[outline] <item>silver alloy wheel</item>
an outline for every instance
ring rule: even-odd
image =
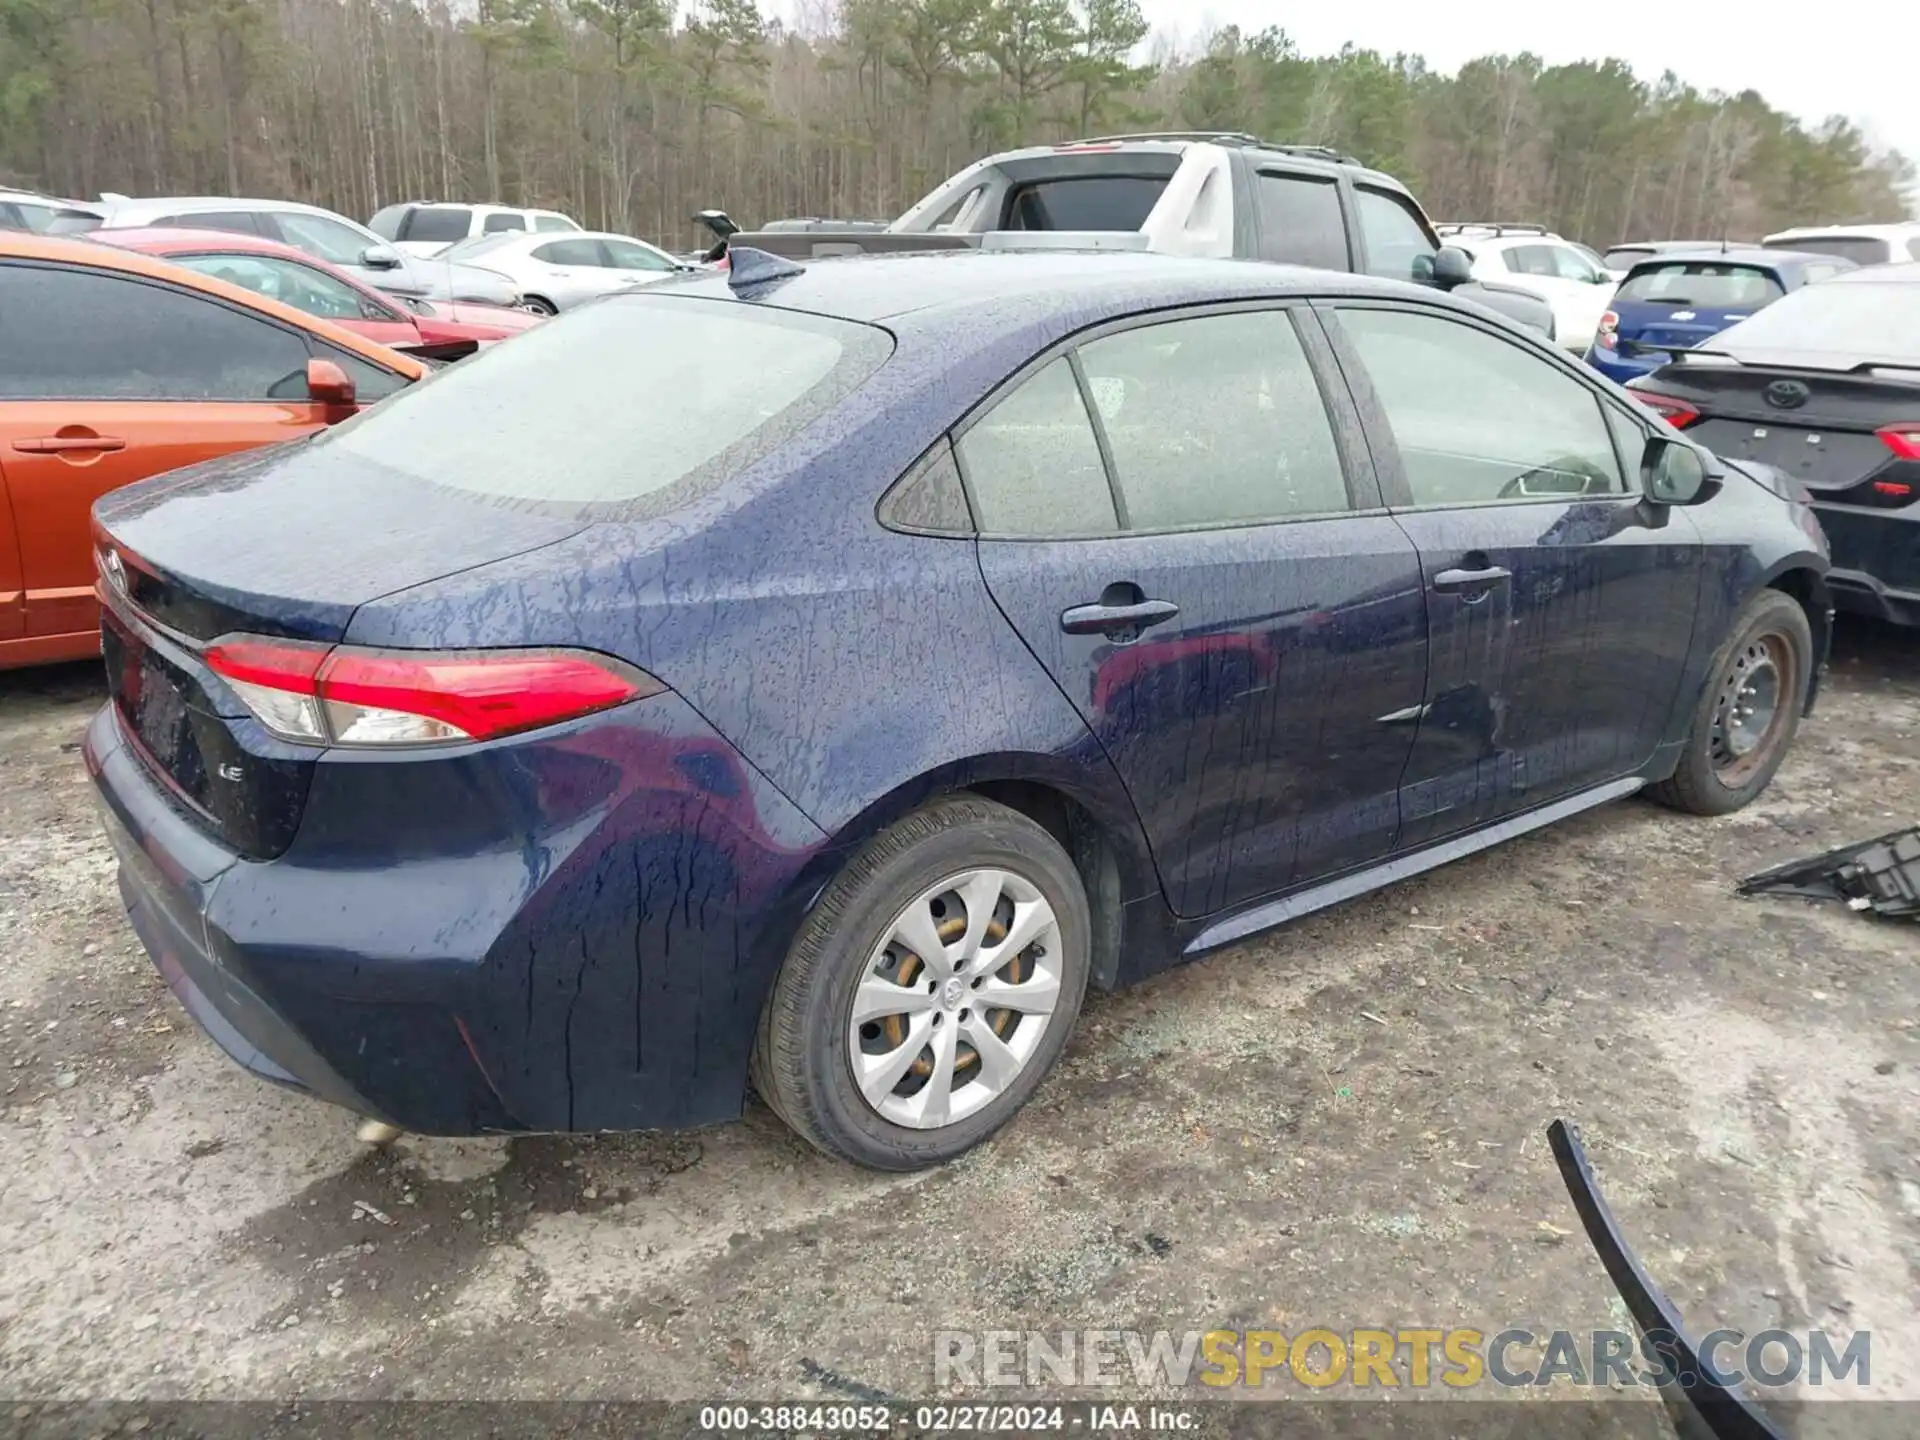
[[[866,1102],[887,1121],[913,1129],[935,1129],[965,1119],[999,1096],[1023,1072],[1051,1022],[1061,990],[1060,933],[1053,907],[1032,883],[1008,870],[974,869],[940,881],[902,909],[870,956],[852,1002],[847,1031],[852,1075]]]

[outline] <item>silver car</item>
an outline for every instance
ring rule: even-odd
[[[455,244],[434,258],[438,261],[483,267],[507,277],[521,292],[525,309],[551,315],[605,294],[663,280],[696,268],[650,244],[624,235],[587,231],[565,234],[513,231],[478,236]]]
[[[396,295],[517,307],[522,302],[518,289],[497,272],[407,255],[366,227],[326,209],[294,202],[265,199],[220,197],[167,197],[139,199],[105,194],[95,207],[103,213],[101,228],[121,229],[159,227],[219,230],[258,236],[285,243],[344,269],[366,283]]]

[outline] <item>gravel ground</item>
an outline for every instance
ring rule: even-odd
[[[1540,1133],[1555,1114],[1579,1120],[1625,1231],[1694,1324],[1873,1331],[1872,1396],[1920,1399],[1920,970],[1915,932],[1829,907],[1732,898],[1731,882],[1762,866],[1911,823],[1920,811],[1920,654],[1896,631],[1843,629],[1827,698],[1764,802],[1735,818],[1699,822],[1630,801],[1329,912],[1118,995],[1093,999],[1057,1076],[999,1140],[939,1174],[877,1178],[817,1158],[756,1105],[741,1124],[691,1134],[358,1144],[345,1114],[251,1081],[187,1023],[138,949],[121,912],[76,748],[101,693],[92,667],[0,675],[0,1393],[9,1400],[328,1397],[505,1399],[928,1394],[934,1329],[1479,1326],[1582,1330],[1621,1324],[1622,1312],[1576,1224]]]

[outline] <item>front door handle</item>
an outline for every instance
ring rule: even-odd
[[[61,435],[23,439],[14,442],[12,448],[17,452],[31,454],[53,454],[73,452],[117,452],[125,449],[127,443],[121,438],[88,434],[90,435]]]
[[[1432,588],[1439,593],[1484,592],[1511,580],[1511,572],[1507,568],[1495,566],[1473,569],[1450,569],[1439,572],[1433,577]]]
[[[1061,629],[1069,634],[1104,634],[1117,640],[1127,640],[1137,637],[1138,633],[1175,617],[1180,608],[1171,601],[1115,596],[1110,592],[1119,587],[1110,587],[1100,602],[1072,607],[1061,613]],[[1138,596],[1137,587],[1128,587]]]

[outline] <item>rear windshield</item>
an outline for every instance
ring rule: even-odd
[[[412,211],[402,223],[399,239],[410,242],[449,242],[465,238],[471,226],[471,211],[465,207],[422,207]]]
[[[1838,256],[1862,266],[1884,263],[1891,258],[1891,247],[1886,240],[1870,236],[1810,236],[1763,242],[1765,247]]]
[[[669,512],[779,446],[867,380],[892,353],[892,337],[876,327],[785,310],[760,309],[732,301],[622,294],[581,308],[456,365],[333,431],[323,439],[380,466],[441,486],[553,513],[635,519]],[[724,363],[728,357],[751,357],[750,363]]]
[[[1141,228],[1169,182],[1163,177],[1086,176],[1031,183],[1017,187],[1010,198],[1005,229],[1030,231],[1134,231]]]
[[[1858,283],[1839,280],[1806,286],[1718,335],[1711,343],[1712,348],[1737,355],[1754,350],[1819,352],[1848,362],[1877,361],[1920,367],[1920,283]]]
[[[1711,310],[1757,308],[1778,299],[1786,292],[1774,274],[1756,267],[1705,261],[1642,262],[1619,286],[1615,299]]]

